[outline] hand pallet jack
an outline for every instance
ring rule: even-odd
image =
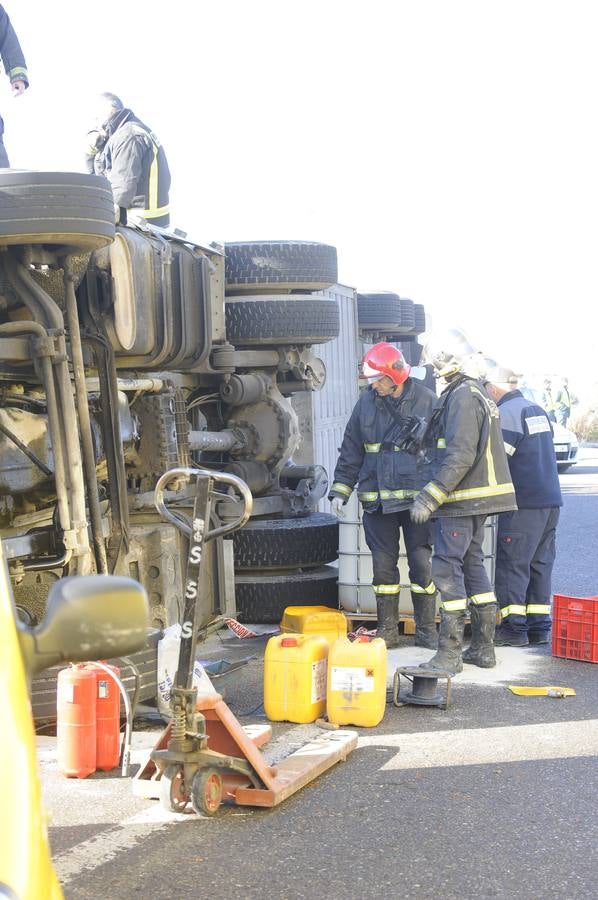
[[[161,516],[189,536],[189,549],[179,659],[172,694],[172,719],[133,780],[134,794],[148,798],[159,798],[163,807],[172,812],[194,811],[199,814],[214,815],[223,801],[244,805],[271,807],[278,804],[348,755],[357,746],[357,733],[350,731],[327,732],[273,766],[267,765],[259,748],[271,738],[271,727],[242,726],[218,694],[198,697],[192,680],[197,643],[205,639],[210,629],[211,604],[202,589],[202,564],[204,543],[241,528],[250,517],[253,500],[247,484],[234,475],[204,469],[178,467],[170,470],[160,477],[155,490],[155,504]],[[231,523],[209,530],[213,499],[223,495],[215,492],[218,483],[234,490],[243,503],[242,514]],[[166,485],[176,480],[180,484],[196,478],[196,491],[191,525],[183,516],[168,509],[164,499]]]

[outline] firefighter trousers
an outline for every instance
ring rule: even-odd
[[[441,607],[448,613],[464,612],[470,602],[478,606],[496,602],[496,597],[484,565],[483,539],[485,531],[484,527],[487,516],[483,514],[448,517],[439,517],[434,520],[432,534],[434,549],[432,561],[432,577],[440,593]]]
[[[412,523],[408,509],[385,514],[378,510],[372,512],[364,511],[362,520],[367,544],[372,556],[373,570],[373,584],[375,592],[378,596],[393,596],[398,600],[400,589],[400,575],[398,567],[400,539],[400,533],[402,529],[406,549],[411,590],[420,593],[426,593],[431,584],[431,529],[429,523],[418,525]]]
[[[552,571],[555,558],[555,537],[560,511],[559,507],[538,509],[521,509],[500,514],[498,518],[498,538],[496,560],[495,588],[501,611],[501,633],[535,636],[545,635],[551,628],[551,585]]]

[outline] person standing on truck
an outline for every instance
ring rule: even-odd
[[[25,59],[15,32],[4,7],[0,5],[0,54],[6,73],[10,80],[13,93],[16,97],[22,95],[29,86],[29,81]],[[2,118],[0,116],[0,168],[9,168],[9,159],[3,142],[4,126]]]
[[[117,224],[127,224],[127,214],[143,218],[153,225],[166,227],[170,224],[169,205],[170,173],[164,149],[153,132],[135,116],[132,110],[125,107],[120,99],[112,93],[102,93],[100,97],[95,129],[89,133],[90,143],[86,156],[86,166],[88,173],[106,176],[112,185],[115,205],[115,220]]]
[[[429,524],[414,524],[409,517],[409,508],[420,484],[417,457],[419,443],[436,399],[435,394],[410,375],[411,369],[398,349],[382,341],[370,348],[363,358],[363,373],[370,383],[358,399],[346,428],[329,496],[334,514],[341,519],[345,514],[343,508],[355,487],[363,507],[363,525],[367,544],[372,554],[373,577],[378,623],[377,634],[384,639],[389,648],[398,646],[398,615],[400,580],[398,568],[400,534],[402,528],[407,554],[416,629],[415,645],[430,648],[437,647],[436,618],[436,590],[431,577],[431,542]]]
[[[498,515],[498,535],[496,561],[495,588],[501,612],[501,624],[494,641],[497,646],[523,646],[548,643],[551,625],[552,570],[555,558],[555,538],[562,500],[555,453],[552,427],[545,410],[525,398],[517,388],[518,378],[512,370],[495,365],[486,372],[485,385],[489,396],[497,403],[510,472],[515,489],[518,509]]]
[[[433,543],[432,576],[441,596],[440,625],[438,651],[424,667],[456,673],[462,671],[463,661],[485,668],[496,666],[493,639],[496,622],[497,600],[484,566],[483,540],[487,515],[516,509],[515,495],[502,438],[497,407],[489,398],[480,381],[464,373],[474,352],[461,332],[454,330],[444,334],[431,335],[424,348],[424,359],[432,364],[437,378],[443,378],[446,386],[438,400],[424,438],[425,467],[429,476],[428,482],[414,499],[411,516],[416,525],[426,523],[434,516],[432,539]],[[465,614],[470,605],[472,640],[468,653],[462,657]]]

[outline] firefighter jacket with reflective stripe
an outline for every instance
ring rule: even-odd
[[[13,28],[8,15],[2,6],[0,6],[0,52],[6,73],[11,82],[22,80],[28,87],[29,83],[25,59],[15,32]]]
[[[106,126],[107,138],[102,148],[93,159],[93,171],[97,174],[106,176],[111,182],[115,203],[122,208],[129,210],[162,227],[169,224],[169,206],[170,172],[164,151],[158,140],[148,127],[135,117],[131,109],[123,109],[114,116]]]
[[[501,426],[510,472],[515,489],[518,509],[540,509],[562,506],[562,500],[553,439],[553,430],[545,410],[531,401],[526,399],[518,389],[504,395],[498,402]]]
[[[364,509],[371,511],[381,508],[384,513],[396,512],[407,508],[423,483],[421,469],[414,454],[398,449],[396,442],[404,424],[412,416],[428,421],[436,399],[435,394],[417,380],[409,378],[405,383],[403,392],[399,398],[381,398],[371,386],[362,393],[347,424],[329,496],[348,499],[356,485]]]
[[[461,375],[450,383],[438,400],[424,440],[425,448],[424,469],[428,477],[424,490],[439,506],[434,516],[476,515],[496,513],[516,509],[515,495],[503,442],[497,405],[488,397],[480,381]]]

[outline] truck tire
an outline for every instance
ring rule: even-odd
[[[420,334],[426,330],[426,323],[425,308],[423,304],[419,304],[415,303],[414,306],[414,326],[416,333]]]
[[[357,294],[358,308],[358,320],[360,326],[368,326],[385,329],[391,331],[395,327],[403,329],[411,329],[415,326],[414,306],[413,302],[406,298],[400,298],[397,294],[390,292],[376,292],[378,293]]]
[[[226,332],[228,341],[236,346],[263,345],[318,344],[328,342],[338,336],[340,327],[339,311],[336,301],[324,299],[244,299],[228,299],[225,304],[226,318]]]
[[[296,567],[320,565],[333,561],[338,557],[339,523],[335,516],[325,513],[314,513],[304,518],[286,519],[252,519],[241,529],[233,534],[235,571],[258,569],[286,569]]]
[[[293,573],[263,574],[240,574],[235,576],[237,614],[239,621],[249,623],[280,623],[286,606],[297,605],[320,605],[332,608],[338,608],[338,570],[330,565],[309,571],[299,569]]]
[[[57,684],[58,673],[67,666],[59,665],[50,668],[42,672],[33,679],[31,689],[31,702],[34,721],[38,724],[51,724],[56,722]],[[162,633],[159,629],[152,629],[148,634],[146,648],[128,656],[138,670],[140,679],[138,702],[155,701],[157,694],[157,646]],[[135,688],[135,675],[131,667],[119,659],[112,659],[108,662],[121,669],[121,678],[130,699],[132,700]],[[121,706],[121,713],[124,714],[124,710]]]
[[[108,244],[115,238],[114,204],[111,186],[106,178],[93,175],[64,172],[35,172],[6,169],[0,171],[0,246],[24,244],[62,245],[85,250],[95,250]]]
[[[336,248],[325,244],[300,241],[273,241],[269,242],[242,242],[225,244],[225,276],[227,292],[257,292],[271,289],[311,291],[325,289],[336,283],[338,278],[337,257]]]

